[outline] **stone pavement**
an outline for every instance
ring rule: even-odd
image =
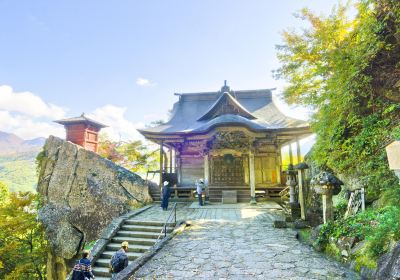
[[[192,225],[181,234],[172,239],[167,245],[139,270],[132,279],[358,279],[358,276],[340,264],[316,252],[311,248],[296,240],[294,231],[290,229],[276,229],[272,227],[273,216],[280,213],[274,210],[262,209],[191,209],[186,205],[179,205],[178,214],[192,220]],[[153,217],[166,214],[156,206],[141,215]]]

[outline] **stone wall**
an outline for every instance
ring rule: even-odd
[[[43,205],[39,211],[39,219],[44,225],[51,250],[48,262],[48,279],[65,279],[66,269],[77,254],[83,247],[85,243],[98,239],[103,229],[115,218],[128,211],[130,201],[144,203],[152,201],[147,186],[142,178],[131,172],[92,152],[86,150],[72,143],[50,136],[47,140],[43,151],[40,155],[38,191],[43,197]]]

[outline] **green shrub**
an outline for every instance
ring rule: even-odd
[[[380,209],[371,209],[348,218],[329,222],[322,227],[320,234],[316,242],[327,252],[332,253],[332,249],[330,245],[330,241],[337,240],[341,237],[355,237],[357,241],[366,240],[366,245],[363,251],[363,259],[356,255],[356,260],[358,259],[363,264],[367,263],[366,258],[371,262],[367,267],[371,267],[371,263],[375,263],[379,256],[391,250],[395,242],[400,240],[400,208],[395,206],[388,206]]]

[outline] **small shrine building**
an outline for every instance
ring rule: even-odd
[[[53,121],[64,126],[66,130],[66,140],[83,147],[87,150],[92,151],[97,153],[98,149],[98,135],[101,129],[107,127],[107,126],[101,123],[91,119],[86,116],[83,112],[82,116],[64,119]]]
[[[167,123],[154,127],[138,130],[144,137],[160,145],[160,174],[176,176],[176,190],[192,189],[199,178],[204,179],[209,188],[209,198],[211,202],[221,202],[223,190],[236,190],[238,202],[256,202],[256,193],[262,193],[267,196],[274,191],[281,190],[284,183],[282,168],[281,148],[291,143],[297,143],[297,151],[299,157],[299,140],[310,135],[311,131],[309,125],[304,121],[288,117],[279,111],[272,99],[272,89],[245,90],[235,91],[225,84],[218,92],[182,93],[174,93],[180,98],[173,106],[171,117]]]

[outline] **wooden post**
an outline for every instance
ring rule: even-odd
[[[304,195],[304,179],[303,181],[304,175],[304,171],[305,170],[302,169],[298,170],[298,178],[299,196],[299,202],[301,210],[301,219],[305,220],[306,218],[306,207]]]
[[[169,150],[169,168],[171,174],[172,172],[172,146]]]
[[[255,176],[254,159],[254,155],[252,151],[250,149],[249,154],[249,179],[251,194],[251,199],[250,203],[252,204],[256,204],[255,191]]]
[[[290,164],[293,164],[293,158],[292,147],[292,143],[290,143],[289,146],[289,152]]]
[[[163,160],[164,156],[163,149],[163,141],[161,141],[160,144],[160,165],[159,171],[160,173],[159,184],[160,190],[163,184]]]
[[[177,174],[177,187],[180,186],[181,182],[181,155],[179,150],[175,150],[175,171]]]
[[[297,154],[297,163],[300,163],[301,161],[301,150],[299,140],[297,136],[296,138]]]
[[[281,178],[281,147],[278,147],[279,151],[277,154],[276,161],[276,167],[277,179],[277,183],[280,184],[282,183]]]
[[[207,186],[209,182],[209,161],[208,154],[205,154],[204,157],[204,184]]]
[[[361,200],[362,212],[366,211],[365,210],[365,189],[363,186],[361,189]]]

